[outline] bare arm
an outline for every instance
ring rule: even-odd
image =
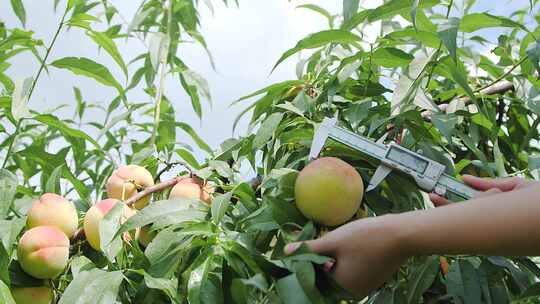
[[[540,255],[540,184],[528,182],[522,179],[488,180],[467,176],[464,181],[478,190],[485,191],[481,197],[457,204],[450,204],[442,198],[432,195],[431,199],[439,208],[383,216],[355,221],[341,227],[316,240],[307,242],[308,246],[317,253],[333,257],[337,261],[331,271],[340,284],[361,297],[391,278],[392,274],[411,256],[435,254],[473,254],[519,256],[527,256]],[[285,251],[291,254],[300,244],[290,244]]]
[[[413,255],[438,254],[469,254],[515,256],[529,256],[540,255],[540,186],[532,186],[493,195],[481,197],[462,203],[449,205],[439,208],[407,213],[396,216],[395,223],[402,228],[401,242],[405,242],[403,247]]]

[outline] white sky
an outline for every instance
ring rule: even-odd
[[[212,110],[204,103],[204,118],[200,123],[191,109],[190,102],[180,86],[177,79],[169,79],[166,88],[167,96],[172,100],[178,119],[190,123],[213,148],[231,136],[232,124],[236,115],[243,107],[229,108],[229,104],[239,97],[261,88],[272,83],[296,77],[294,72],[297,57],[293,57],[280,66],[273,74],[269,76],[270,69],[283,52],[293,46],[300,39],[311,33],[327,28],[326,20],[317,14],[307,10],[295,9],[297,5],[305,3],[316,3],[335,13],[341,10],[341,0],[300,1],[274,0],[240,0],[240,9],[233,5],[227,9],[219,0],[214,0],[215,14],[211,15],[209,10],[201,4],[201,14],[202,32],[215,59],[217,72],[213,71],[202,48],[196,45],[183,47],[180,51],[180,56],[193,69],[204,76],[209,82],[214,104]],[[69,72],[52,68],[49,74],[42,75],[30,104],[31,109],[50,109],[62,103],[74,104],[72,87],[77,86],[81,88],[85,100],[100,101],[106,106],[114,95],[113,89],[106,88],[87,78],[75,76]],[[105,52],[98,53],[96,45],[79,29],[72,29],[60,36],[49,61],[67,56],[86,56],[108,66],[120,82],[124,81],[121,72]],[[33,1],[25,0],[27,14],[27,28],[31,29],[48,44],[60,18],[61,5],[57,14],[53,14],[52,5],[53,1]],[[8,73],[15,79],[33,76],[39,66],[33,57],[27,55],[16,58]],[[501,1],[497,7],[489,7],[489,1],[482,0],[476,10],[492,10],[493,14],[508,10],[508,5],[519,7],[526,4],[529,0]],[[8,0],[0,0],[0,18],[10,26],[20,26],[12,11]],[[118,40],[119,48],[124,52],[126,63],[143,51],[140,44],[135,41],[127,46]],[[139,1],[114,0],[113,2],[127,19],[130,20]],[[140,93],[129,96],[132,101],[150,101],[145,94]],[[371,7],[381,2],[380,0],[363,1]],[[177,140],[191,142],[184,137],[179,129]],[[244,123],[237,133],[243,134],[246,127]],[[63,111],[58,116],[68,115]]]

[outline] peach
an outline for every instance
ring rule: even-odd
[[[211,190],[203,181],[197,178],[185,178],[176,184],[171,190],[169,195],[169,199],[180,198],[198,199],[208,204],[212,203],[210,194]]]
[[[140,190],[154,185],[153,177],[149,171],[142,167],[137,165],[126,165],[128,166],[123,166],[114,171],[108,180],[106,186],[106,190],[109,197],[123,201],[137,194]],[[135,208],[140,210],[146,206],[149,200],[149,196],[148,196],[139,200],[134,204]]]
[[[39,279],[49,279],[57,277],[63,271],[67,265],[69,257],[69,240],[64,232],[53,226],[39,226],[26,231],[21,238],[19,242],[17,252],[18,260],[23,270],[30,275]]]
[[[316,160],[307,165],[299,174],[295,183],[295,194],[296,204],[299,210],[308,218],[317,223],[329,226],[335,226],[340,225],[351,219],[359,209],[363,196],[364,187],[362,179],[358,172],[351,166],[345,162],[337,158],[331,157],[324,157]]]
[[[16,304],[52,304],[54,299],[54,295],[53,291],[50,287],[41,286],[37,287],[16,287],[11,290],[12,296]]]
[[[100,241],[99,226],[101,219],[118,203],[122,203],[116,199],[106,199],[97,203],[90,208],[87,212],[85,216],[83,226],[86,238],[88,241],[91,247],[98,251],[101,250],[100,245]],[[130,217],[134,215],[135,211],[130,208],[126,205],[124,205],[123,215],[121,221],[124,222]]]
[[[27,214],[27,228],[29,229],[40,226],[52,226],[56,227],[65,233],[68,238],[71,237],[78,227],[78,215],[73,203],[61,196],[53,193],[46,193],[33,203]]]

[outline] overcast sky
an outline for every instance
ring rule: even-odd
[[[227,8],[220,1],[214,0],[215,12],[213,16],[208,9],[201,4],[201,16],[202,32],[215,59],[217,71],[213,71],[202,48],[198,46],[185,46],[180,51],[180,56],[196,71],[203,75],[209,82],[214,104],[212,109],[205,105],[204,116],[202,122],[198,120],[191,109],[190,102],[176,79],[169,80],[166,87],[167,95],[172,101],[179,120],[189,122],[211,146],[215,147],[225,139],[231,137],[232,124],[236,115],[243,107],[229,108],[229,104],[239,97],[275,82],[295,78],[294,69],[297,57],[290,59],[269,76],[270,69],[283,52],[293,46],[300,39],[311,33],[328,28],[325,19],[310,11],[295,8],[298,4],[309,3],[316,3],[335,13],[341,10],[341,0],[302,1],[274,0],[240,0],[240,9],[234,6]],[[114,91],[98,84],[91,79],[75,76],[66,71],[50,68],[50,74],[42,76],[30,104],[31,109],[50,109],[60,104],[73,102],[72,86],[80,87],[86,100],[99,101],[107,105],[114,95]],[[104,51],[98,54],[96,45],[78,29],[73,29],[68,32],[62,32],[49,61],[66,56],[85,56],[107,65],[120,80],[122,73]],[[53,1],[35,1],[25,0],[27,15],[27,28],[31,29],[48,44],[59,21],[61,8],[57,14],[53,14],[52,5]],[[32,57],[26,55],[16,58],[8,73],[14,78],[32,77],[39,66]],[[494,13],[509,11],[508,6],[519,7],[526,4],[528,0],[509,1],[503,0],[487,1],[481,0],[476,10],[489,10]],[[0,0],[0,17],[9,27],[20,26],[11,9],[9,0]],[[123,41],[118,42],[127,62],[144,51],[141,45],[135,41],[126,46]],[[131,20],[137,5],[131,3],[139,1],[116,0],[112,1],[127,19]],[[143,94],[130,95],[132,101],[149,101],[147,96]],[[379,4],[380,0],[363,1],[371,7]],[[245,123],[237,133],[245,133]]]

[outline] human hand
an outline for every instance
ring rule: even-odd
[[[384,282],[388,281],[409,256],[403,245],[399,242],[400,226],[399,216],[394,215],[387,215],[378,217],[362,219],[352,222],[332,231],[320,238],[304,243],[315,253],[335,258],[334,267],[325,267],[326,271],[330,272],[340,285],[357,296],[364,297],[371,291],[381,286]],[[285,247],[285,253],[290,254],[300,247],[301,243],[291,243]]]
[[[463,179],[466,184],[477,190],[482,191],[476,196],[479,197],[487,196],[504,192],[507,192],[523,188],[529,186],[534,183],[521,177],[513,177],[496,179],[484,178],[480,178],[475,176],[469,175],[464,175]],[[450,202],[445,198],[438,195],[434,193],[429,194],[430,199],[433,203],[437,207],[449,204]]]

